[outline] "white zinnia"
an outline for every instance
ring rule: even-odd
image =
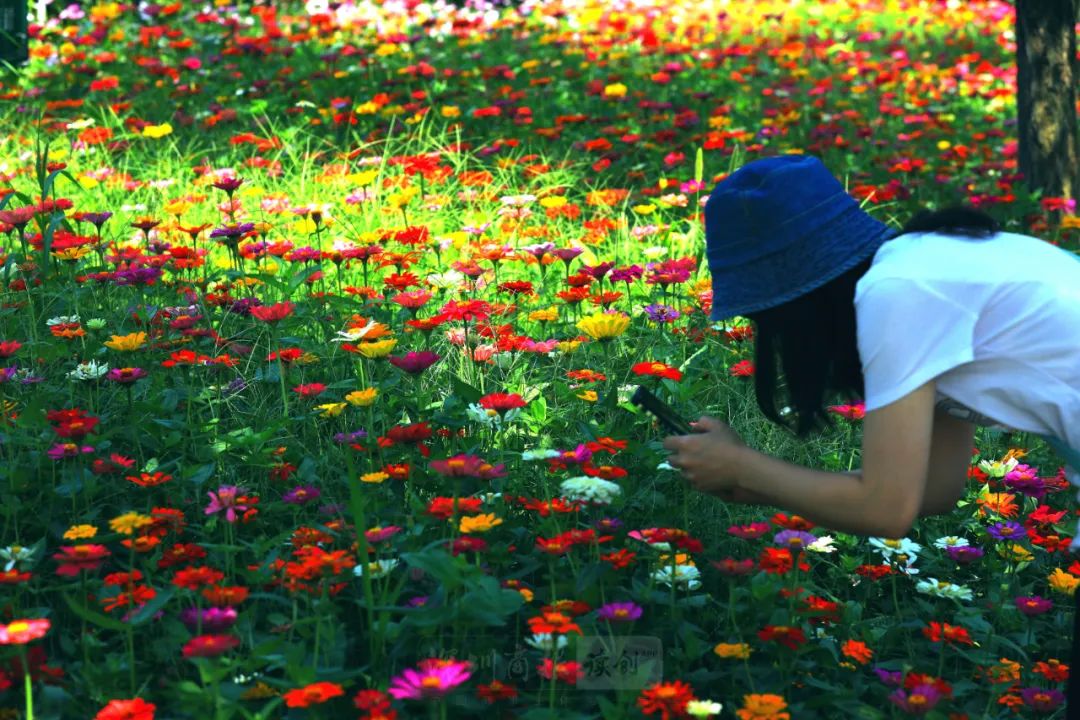
[[[596,477],[580,476],[565,480],[560,485],[561,496],[569,500],[585,501],[600,504],[609,504],[621,494],[621,488],[618,484]]]
[[[722,709],[722,704],[709,700],[692,700],[687,703],[684,711],[691,716],[697,718],[707,718],[720,713]]]
[[[527,462],[532,461],[553,459],[561,456],[561,453],[555,450],[549,449],[538,449],[536,450],[527,450],[522,453],[522,460]]]
[[[932,578],[928,578],[916,584],[916,590],[921,593],[938,597],[963,600],[973,600],[972,590],[967,587]]]
[[[551,633],[534,633],[531,637],[526,639],[525,643],[534,648],[549,653],[553,650],[553,637]],[[563,635],[557,635],[554,643],[557,649],[562,649],[566,647],[568,643],[567,637]]]
[[[964,538],[956,536],[945,536],[937,539],[934,543],[935,547],[942,549],[946,549],[950,547],[966,547],[970,544],[968,540]]]
[[[399,559],[381,559],[374,562],[368,563],[367,565],[373,579],[378,579],[384,577],[390,573],[399,563]],[[357,577],[363,577],[365,570],[365,566],[362,562],[354,567],[354,575]]]
[[[820,536],[817,540],[806,546],[806,550],[821,553],[830,553],[835,552],[837,548],[833,545],[834,541],[834,538],[827,536]]]
[[[79,380],[86,381],[99,379],[109,371],[109,366],[104,363],[99,364],[95,361],[91,360],[80,364],[66,376],[74,380]]]
[[[895,539],[871,537],[869,543],[887,559],[900,555],[911,557],[916,557],[923,547],[908,538]]]
[[[697,567],[688,565],[675,565],[674,569],[670,566],[665,566],[658,570],[652,573],[652,578],[657,582],[670,586],[673,584],[685,586],[690,590],[695,590],[701,586],[700,578],[700,572]]]

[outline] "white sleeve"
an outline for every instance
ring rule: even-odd
[[[964,299],[959,289],[947,292],[914,278],[883,278],[857,292],[855,300],[858,349],[864,377],[865,411],[871,411],[893,403],[942,374],[974,359],[974,330],[978,314],[961,303]]]

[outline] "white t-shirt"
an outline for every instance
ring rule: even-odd
[[[952,413],[976,422],[1053,436],[1080,450],[1080,257],[1033,237],[1002,232],[985,239],[929,233],[901,235],[880,246],[867,273],[858,281],[855,296],[858,347],[864,375],[866,411],[872,411],[900,399],[930,380],[936,380],[939,403]],[[1069,481],[1080,486],[1080,468],[1068,468]]]

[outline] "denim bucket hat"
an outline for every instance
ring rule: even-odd
[[[865,212],[817,157],[802,155],[786,155],[751,161],[717,184],[705,205],[706,254],[712,278],[713,295],[711,319],[716,321],[777,306],[817,289],[873,255],[884,242],[898,233]]]

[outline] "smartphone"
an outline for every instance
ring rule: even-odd
[[[630,402],[652,414],[664,428],[675,434],[682,435],[692,435],[694,431],[689,423],[679,415],[668,405],[643,386],[638,386],[630,399]]]

